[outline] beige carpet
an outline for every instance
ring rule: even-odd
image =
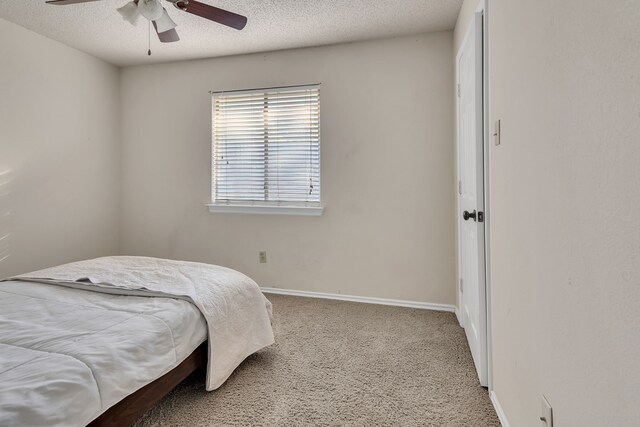
[[[141,419],[137,426],[182,426],[186,427],[215,426],[500,426],[486,391],[479,385],[464,334],[453,314],[413,309],[315,299],[268,295],[274,306],[276,344],[248,358],[219,390],[208,393],[204,391],[204,372],[196,372]]]

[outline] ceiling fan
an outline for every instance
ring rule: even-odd
[[[161,0],[134,0],[117,9],[124,19],[135,25],[139,17],[143,17],[152,23],[161,42],[166,43],[175,42],[180,40],[175,28],[176,24],[170,17],[167,11],[162,5]],[[241,31],[245,26],[247,22],[247,17],[218,8],[193,0],[164,0],[169,3],[173,4],[177,9],[221,24]],[[91,2],[100,0],[50,0],[45,3],[55,5],[67,5]]]

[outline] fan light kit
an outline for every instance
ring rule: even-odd
[[[134,0],[117,9],[123,19],[135,26],[141,16],[149,22],[149,32],[152,23],[161,42],[168,43],[179,41],[180,39],[175,29],[177,25],[171,18],[161,2],[163,0]],[[193,0],[165,0],[179,10],[207,19],[238,30],[242,30],[248,21],[246,17]],[[48,0],[46,4],[59,5],[67,5],[92,2],[103,0]],[[147,54],[151,55],[150,48]]]

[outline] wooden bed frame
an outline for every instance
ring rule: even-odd
[[[92,427],[130,427],[158,402],[188,376],[201,366],[206,365],[208,350],[208,343],[206,340],[190,355],[180,364],[168,373],[128,396],[110,408],[87,426]]]

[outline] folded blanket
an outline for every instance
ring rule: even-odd
[[[243,360],[255,352],[274,343],[274,338],[271,323],[271,304],[263,295],[255,282],[248,277],[232,269],[199,263],[166,260],[153,258],[120,256],[101,258],[61,265],[4,280],[28,281],[122,295],[155,296],[185,299],[194,304],[201,312],[207,322],[208,329],[209,355],[207,374],[207,390],[213,390],[221,386]]]

